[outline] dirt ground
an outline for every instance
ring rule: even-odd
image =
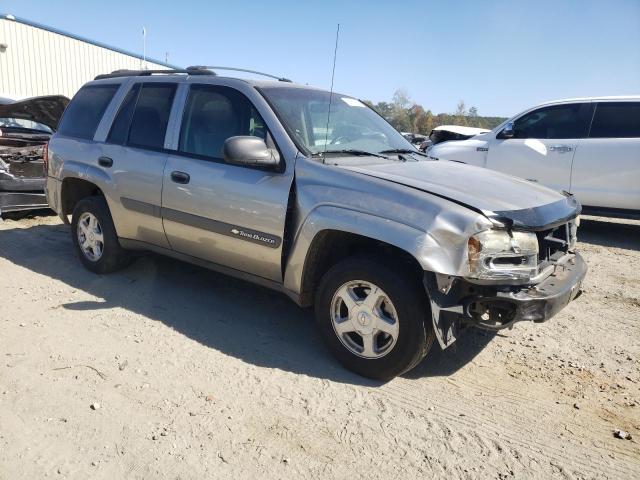
[[[452,349],[442,352],[437,346],[416,370],[385,384],[368,381],[344,370],[324,349],[309,311],[300,310],[284,296],[192,266],[148,254],[122,272],[100,277],[85,271],[73,254],[68,228],[52,215],[4,221],[0,226],[0,478],[198,479],[211,478],[593,478],[640,479],[640,222],[584,218],[580,233],[580,247],[590,267],[583,295],[547,324],[522,324],[496,335],[470,330]],[[613,437],[615,428],[631,433],[631,441]]]

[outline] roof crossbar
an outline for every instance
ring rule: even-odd
[[[248,73],[265,76],[279,81],[284,82],[293,83],[290,79],[269,74],[253,70],[233,67],[215,66],[191,66],[186,68],[189,70],[223,70],[243,72]]]

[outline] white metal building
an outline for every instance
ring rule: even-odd
[[[7,97],[16,99],[35,96],[61,94],[71,98],[81,86],[99,74],[106,73],[119,69],[161,69],[178,67],[151,59],[144,61],[142,56],[27,20],[0,13],[0,97]]]

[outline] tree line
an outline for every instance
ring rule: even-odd
[[[455,113],[440,113],[435,115],[429,110],[411,100],[407,91],[403,89],[399,89],[394,93],[392,102],[380,102],[376,104],[368,100],[363,101],[375,110],[399,131],[417,133],[428,136],[433,128],[443,125],[456,125],[492,129],[507,119],[506,117],[497,117],[479,116],[477,108],[473,106],[467,109],[464,100],[459,102]]]

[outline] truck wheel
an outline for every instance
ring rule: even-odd
[[[316,318],[325,341],[331,351],[345,367],[365,377],[380,380],[388,380],[413,368],[425,357],[435,338],[431,322],[430,308],[421,282],[407,271],[362,258],[351,258],[338,263],[323,276],[316,294],[315,310]]]
[[[119,244],[114,225],[105,198],[97,196],[83,198],[77,203],[73,211],[71,227],[71,235],[79,257],[85,268],[95,273],[101,274],[115,271],[124,267],[129,263],[129,255]]]

